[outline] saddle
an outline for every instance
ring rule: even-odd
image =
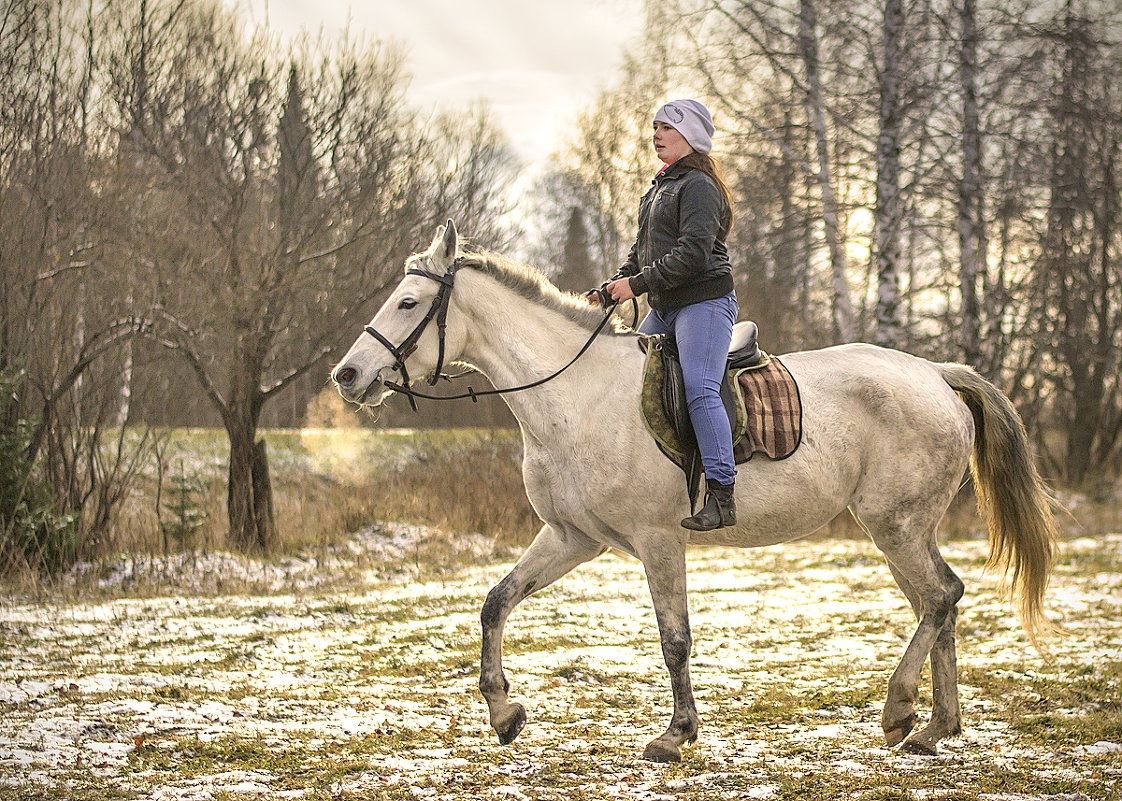
[[[792,455],[801,440],[801,404],[795,382],[779,359],[765,353],[758,347],[756,323],[743,321],[734,326],[725,375],[719,393],[730,422],[736,464],[748,461],[756,452],[776,461]],[[640,336],[640,346],[647,354],[641,400],[644,421],[662,453],[684,471],[692,509],[696,505],[701,485],[701,460],[688,410],[677,347],[672,335]]]

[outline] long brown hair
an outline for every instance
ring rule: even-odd
[[[727,212],[725,218],[722,222],[722,229],[719,235],[719,240],[724,241],[732,228],[733,204],[731,193],[721,174],[720,168],[714,159],[707,154],[695,151],[680,159],[682,166],[699,170],[712,179],[716,185],[726,205]]]

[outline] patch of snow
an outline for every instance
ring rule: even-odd
[[[279,792],[272,790],[269,785],[277,779],[274,774],[258,771],[229,771],[190,779],[177,786],[162,786],[152,797],[154,801],[210,801],[219,795],[265,796],[287,798],[301,798],[309,792],[302,790],[293,794],[287,791]]]
[[[978,801],[1092,801],[1084,793],[1070,793],[1033,795],[1017,794],[1001,794],[985,793],[979,794]]]
[[[1072,749],[1070,753],[1076,754],[1087,755],[1122,754],[1122,744],[1106,741],[1098,741],[1092,745],[1082,746]]]

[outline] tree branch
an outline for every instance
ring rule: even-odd
[[[262,394],[266,399],[280,392],[291,383],[309,371],[325,356],[330,353],[332,348],[325,346],[321,348],[320,352],[301,366],[293,370],[263,390]]]
[[[224,415],[227,408],[227,403],[203,366],[202,359],[189,343],[189,339],[196,336],[195,332],[168,312],[161,308],[160,315],[175,328],[182,337],[169,340],[159,340],[167,349],[177,351],[182,354],[203,387],[204,391],[220,412]]]

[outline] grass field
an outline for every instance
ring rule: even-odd
[[[521,476],[521,438],[516,430],[461,429],[413,431],[352,428],[324,430],[272,430],[261,432],[267,442],[277,531],[266,556],[281,558],[346,545],[349,536],[379,520],[399,520],[444,530],[483,534],[502,543],[525,545],[540,526],[524,494]],[[164,475],[161,497],[162,523],[175,523],[174,504],[177,481],[200,487],[192,499],[203,523],[184,543],[171,542],[169,551],[210,552],[227,550],[226,481],[228,446],[224,432],[212,429],[180,429],[158,433],[163,453]],[[121,512],[100,556],[114,558],[119,554],[160,555],[166,547],[157,517],[157,469],[152,462]]]
[[[566,799],[927,799],[1028,801],[1122,798],[1122,535],[1068,542],[1049,594],[1050,613],[1068,629],[1043,659],[1030,649],[991,577],[983,576],[984,548],[980,542],[954,542],[944,550],[967,584],[960,622],[960,672],[966,729],[934,758],[910,756],[883,747],[877,722],[887,679],[915,625],[877,552],[864,541],[804,542],[757,551],[707,550],[690,556],[693,675],[702,721],[700,738],[678,765],[660,766],[639,760],[643,744],[666,727],[670,694],[640,565],[609,554],[522,604],[506,629],[506,666],[515,698],[525,703],[531,720],[515,744],[500,747],[486,723],[486,708],[477,692],[478,613],[487,590],[509,567],[508,557],[488,556],[487,539],[375,528],[354,551],[378,556],[303,570],[274,561],[243,567],[277,579],[234,594],[168,590],[143,597],[6,605],[0,615],[0,798],[21,799]],[[412,551],[441,538],[469,564],[435,571]],[[351,570],[343,582],[317,584],[318,571]],[[202,562],[191,568],[201,574],[230,568]]]

